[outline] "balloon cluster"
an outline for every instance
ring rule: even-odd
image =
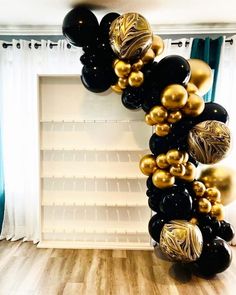
[[[209,164],[215,163],[224,158],[230,147],[230,131],[226,125],[228,118],[227,111],[217,103],[205,103],[202,97],[212,86],[212,72],[210,68],[205,62],[195,59],[187,60],[177,55],[168,56],[156,62],[155,57],[163,52],[164,44],[160,36],[153,36],[150,25],[144,17],[137,13],[128,13],[121,15],[114,13],[110,13],[104,16],[99,24],[95,15],[88,9],[78,6],[71,10],[65,17],[63,23],[63,33],[70,43],[83,49],[84,53],[80,59],[83,65],[81,80],[85,87],[92,92],[102,92],[110,88],[121,95],[122,104],[130,110],[144,109],[146,123],[156,128],[148,143],[152,153],[143,157],[140,162],[140,169],[147,177],[147,193],[149,206],[155,213],[149,222],[149,233],[159,246],[162,252],[173,261],[188,262],[196,266],[199,272],[205,275],[211,275],[224,271],[230,264],[232,256],[230,248],[227,244],[234,236],[234,231],[231,225],[223,220],[224,212],[220,192],[214,187],[205,186],[203,182],[196,179],[196,170],[198,163]]]

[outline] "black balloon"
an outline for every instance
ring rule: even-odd
[[[162,194],[162,199],[160,203],[160,211],[162,212],[166,219],[172,220],[175,219],[184,219],[188,220],[191,215],[192,211],[192,198],[187,189],[182,186],[174,186],[164,191],[166,192]]]
[[[160,208],[160,203],[162,199],[161,197],[156,197],[156,196],[154,197],[150,196],[148,200],[148,204],[151,210],[155,212],[158,212],[159,214],[161,213]]]
[[[231,241],[234,237],[235,233],[233,226],[229,223],[224,221],[219,222],[221,223],[220,229],[218,231],[218,236],[223,239],[227,242]]]
[[[84,86],[90,91],[97,93],[105,91],[110,87],[112,83],[111,78],[112,80],[112,74],[110,69],[101,67],[96,67],[84,66],[82,70],[81,80]]]
[[[106,14],[102,19],[100,23],[100,30],[101,34],[105,36],[107,38],[109,38],[109,32],[111,24],[116,18],[120,16],[120,14],[113,12]]]
[[[153,75],[155,78],[155,83],[156,83],[164,87],[171,84],[179,84],[186,85],[188,82],[190,78],[191,70],[190,71],[190,66],[187,60],[182,57],[178,55],[169,55],[161,60],[155,67],[153,71]]]
[[[152,239],[159,243],[160,239],[160,234],[163,227],[165,223],[165,221],[160,215],[156,214],[154,215],[153,215],[149,222],[148,226],[150,237],[151,235]]]
[[[203,237],[204,242],[210,241],[213,237],[214,239],[214,236],[212,228],[208,225],[203,225],[205,226],[199,226],[200,229]]]
[[[231,250],[229,246],[223,239],[216,237],[216,238],[206,243],[204,243],[202,253],[200,257],[196,262],[196,264],[200,273],[205,276],[211,276],[224,271],[225,270],[230,266],[232,258],[232,254]]]
[[[87,53],[83,54],[80,58],[80,60],[83,65],[90,66],[95,66],[97,63],[97,59],[98,59],[96,54],[92,53],[94,54],[90,54]]]
[[[142,87],[136,88],[128,87],[123,91],[121,99],[123,105],[127,108],[131,110],[136,110],[140,108],[142,104],[143,100],[143,98],[144,92]]]
[[[228,114],[224,107],[216,103],[211,102],[209,103],[205,103],[205,107],[203,112],[198,116],[193,119],[193,121],[194,125],[207,120],[214,120],[219,121],[225,123],[228,121]]]
[[[81,47],[82,47],[91,43],[95,40],[98,34],[99,26],[96,16],[89,10],[84,7],[76,7],[69,12],[68,12],[63,21],[62,30],[64,35],[68,40],[71,43],[76,46]]]

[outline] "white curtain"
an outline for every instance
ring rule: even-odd
[[[80,54],[79,49],[73,48],[68,49],[65,41],[59,41],[55,47],[50,48],[50,42],[43,40],[40,42],[41,46],[36,49],[34,45],[38,41],[13,40],[13,47],[3,48],[4,41],[0,41],[0,98],[3,151],[5,184],[5,213],[1,238],[5,238],[15,240],[22,238],[36,242],[39,240],[39,211],[40,207],[39,188],[40,183],[39,166],[39,134],[38,101],[37,75],[44,74],[80,74],[81,70],[81,65],[79,60]],[[31,42],[31,49],[28,47]],[[19,42],[20,49],[17,48]]]

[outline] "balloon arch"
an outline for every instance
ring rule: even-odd
[[[200,273],[207,276],[224,271],[231,264],[232,254],[230,248],[227,243],[234,237],[234,231],[231,225],[224,220],[224,208],[221,202],[221,194],[217,188],[207,186],[201,181],[196,179],[196,168],[199,162],[203,164],[214,164],[224,158],[230,147],[230,131],[226,124],[228,120],[227,111],[217,103],[205,103],[202,97],[212,87],[212,70],[205,62],[195,59],[187,60],[180,56],[170,55],[156,62],[155,57],[161,54],[164,48],[163,40],[158,36],[153,36],[150,25],[144,17],[137,13],[127,13],[122,15],[111,13],[105,15],[99,24],[95,15],[88,9],[79,6],[72,9],[65,17],[63,23],[63,35],[75,46],[82,47],[84,53],[80,59],[83,66],[81,80],[84,86],[90,91],[98,93],[110,88],[121,95],[121,102],[127,109],[134,110],[142,108],[145,113],[145,122],[149,125],[155,127],[155,132],[151,137],[149,143],[151,154],[145,155],[140,162],[140,169],[147,177],[147,193],[149,206],[155,213],[149,222],[149,233],[159,246],[160,250],[171,260],[191,264]]]

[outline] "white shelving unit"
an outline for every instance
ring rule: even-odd
[[[102,95],[90,93],[82,86],[79,76],[40,76],[38,81],[39,85],[39,100],[41,179],[41,200],[40,204],[41,232],[41,240],[37,247],[77,248],[132,249],[151,249],[151,241],[147,231],[147,225],[150,218],[151,212],[147,205],[145,178],[139,171],[138,164],[141,157],[148,152],[148,142],[152,131],[143,122],[143,112],[133,112],[125,109],[120,102],[120,96],[108,92]]]

